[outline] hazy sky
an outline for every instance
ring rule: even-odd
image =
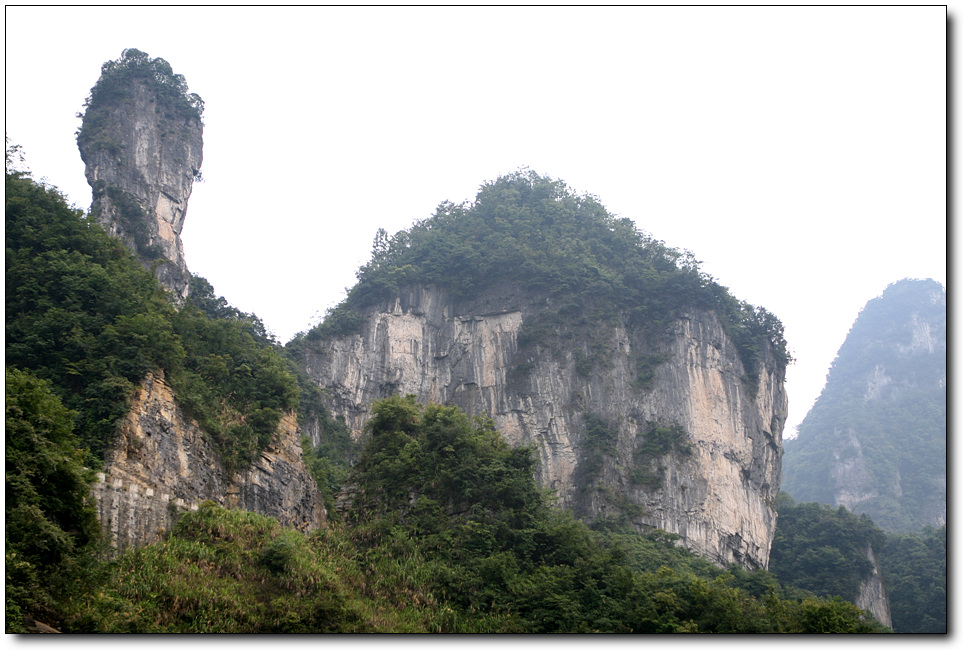
[[[574,190],[596,195],[607,208],[672,246],[692,251],[705,269],[739,298],[765,307],[782,319],[796,363],[789,368],[789,436],[824,385],[826,372],[862,305],[903,277],[933,278],[946,285],[946,11],[943,7],[535,8],[279,8],[6,7],[6,133],[23,147],[34,176],[57,186],[79,207],[89,208],[90,192],[74,138],[85,99],[103,64],[131,46],[166,60],[206,102],[203,182],[195,185],[183,235],[188,264],[236,307],[257,313],[282,341],[317,323],[324,310],[339,302],[367,257],[379,226],[393,233],[431,215],[441,200],[470,201],[481,184],[523,167],[563,180]]]

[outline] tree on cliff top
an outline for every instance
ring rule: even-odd
[[[661,331],[688,309],[714,310],[739,348],[748,376],[753,377],[763,348],[769,344],[781,364],[791,362],[780,321],[767,311],[738,300],[699,268],[699,263],[690,252],[673,249],[636,228],[632,220],[611,215],[594,196],[574,194],[563,182],[523,169],[483,185],[472,204],[441,203],[434,215],[389,238],[384,230],[378,231],[371,260],[357,272],[358,281],[346,297],[307,338],[351,332],[360,325],[362,311],[392,300],[402,287],[418,284],[444,287],[455,300],[471,300],[491,288],[511,284],[534,302],[543,304],[542,313],[553,327],[610,320],[621,315],[630,325]]]
[[[120,59],[105,62],[101,68],[101,76],[92,88],[84,104],[86,112],[77,116],[83,118],[82,126],[77,132],[77,141],[82,154],[91,149],[106,149],[111,150],[114,146],[105,131],[107,125],[106,112],[129,97],[134,83],[139,82],[146,83],[154,91],[165,116],[198,121],[202,119],[204,103],[200,96],[195,93],[190,93],[184,76],[173,72],[171,65],[161,57],[151,59],[148,54],[133,48],[123,50]]]

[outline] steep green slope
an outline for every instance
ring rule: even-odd
[[[271,440],[282,413],[298,407],[300,390],[279,348],[266,339],[259,321],[221,305],[221,313],[210,313],[219,303],[201,289],[191,303],[177,310],[152,275],[140,267],[127,250],[81,212],[70,208],[58,190],[34,182],[29,173],[7,170],[5,178],[5,312],[6,420],[7,628],[21,631],[25,617],[45,617],[60,591],[68,591],[99,542],[99,528],[90,501],[91,468],[97,468],[129,408],[131,392],[147,372],[165,372],[181,403],[203,424],[228,468],[244,466]]]
[[[782,494],[779,503],[779,520],[770,558],[770,570],[784,584],[790,584],[822,596],[840,596],[852,602],[856,600],[861,582],[871,574],[873,565],[866,555],[867,545],[879,551],[885,544],[885,534],[865,515],[857,516],[842,507],[835,509],[815,503],[794,503],[792,499]]]
[[[884,533],[866,514],[856,515],[841,506],[836,508],[816,503],[796,503],[783,492],[778,501],[779,520],[770,558],[770,571],[784,588],[796,588],[825,597],[840,596],[855,602],[862,581],[872,575],[873,565],[866,555],[867,546],[872,548],[880,565],[885,590],[888,597],[893,630],[899,633],[946,633],[946,526],[936,529],[927,527],[920,533]]]
[[[5,603],[7,632],[23,632],[26,616],[49,618],[63,585],[78,577],[78,557],[83,549],[96,544],[100,537],[100,528],[90,490],[95,476],[84,464],[88,459],[73,429],[75,413],[65,408],[46,382],[22,371],[7,368],[5,376]]]
[[[119,420],[127,413],[132,389],[150,371],[164,371],[183,405],[212,436],[227,467],[245,466],[270,440],[283,412],[297,408],[300,390],[279,350],[266,337],[258,319],[224,308],[219,314],[208,284],[197,278],[198,296],[178,310],[154,278],[141,268],[119,241],[112,238],[78,210],[71,209],[56,189],[41,186],[22,174],[6,174],[5,242],[6,246],[5,293],[6,365],[27,370],[48,381],[67,407],[78,412],[76,430],[82,442],[98,458],[113,441]]]
[[[844,505],[855,512],[869,514],[878,525],[887,531],[919,531],[924,525],[938,525],[945,521],[946,501],[946,308],[944,287],[931,280],[904,280],[890,285],[880,297],[868,302],[850,331],[830,370],[827,382],[817,402],[799,427],[798,439],[785,441],[782,488],[798,501],[815,501],[832,505]]]

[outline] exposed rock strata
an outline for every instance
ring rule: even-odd
[[[89,109],[84,128],[94,119],[98,120],[99,138],[80,147],[87,180],[93,189],[92,212],[109,233],[121,239],[177,298],[187,297],[190,277],[180,237],[194,180],[202,165],[203,127],[200,117],[167,112],[152,88],[141,79],[131,82],[126,101]]]
[[[561,502],[588,521],[607,515],[627,517],[639,530],[654,526],[680,535],[685,546],[719,563],[735,562],[751,567],[766,567],[777,515],[772,504],[780,485],[781,439],[787,407],[783,372],[767,352],[755,396],[744,381],[745,372],[736,349],[713,312],[694,312],[675,323],[668,339],[657,341],[619,325],[604,326],[560,344],[519,347],[519,336],[529,310],[520,300],[480,300],[470,305],[456,305],[439,289],[418,287],[405,291],[390,308],[371,312],[361,334],[327,339],[314,344],[306,354],[307,370],[325,390],[332,413],[343,416],[355,436],[360,434],[373,401],[395,393],[413,394],[423,401],[456,404],[471,414],[488,414],[512,445],[534,444],[540,461],[538,480],[558,493]],[[687,432],[690,454],[676,452],[653,458],[639,458],[638,450],[651,423],[680,426]],[[586,418],[605,422],[614,438],[599,460],[586,433]],[[638,361],[645,356],[662,358],[648,387],[638,387]],[[657,477],[658,485],[633,483],[633,469]],[[595,363],[585,363],[587,353]]]
[[[137,546],[158,541],[170,527],[177,510],[196,509],[200,501],[211,500],[226,507],[251,511],[277,518],[281,523],[302,530],[312,530],[324,525],[326,514],[321,497],[303,461],[296,422],[293,415],[284,416],[275,441],[248,469],[231,476],[223,468],[213,447],[196,423],[181,411],[170,388],[160,376],[148,375],[137,391],[117,441],[106,454],[104,471],[95,487],[101,525],[117,547]]]

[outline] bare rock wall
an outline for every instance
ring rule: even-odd
[[[321,497],[303,461],[297,424],[291,413],[282,420],[275,442],[247,469],[231,476],[222,467],[215,450],[195,421],[185,415],[177,405],[173,392],[161,376],[148,374],[134,397],[129,414],[122,424],[119,438],[106,455],[105,468],[94,488],[102,527],[117,547],[138,546],[158,541],[171,526],[178,511],[195,509],[202,501],[211,500],[223,506],[251,511],[276,518],[283,524],[305,531],[321,528],[327,517]]]
[[[307,370],[324,390],[332,413],[343,416],[353,433],[360,436],[373,401],[395,393],[416,395],[419,400],[458,405],[471,414],[488,414],[512,445],[534,444],[539,457],[538,482],[558,493],[561,503],[589,522],[604,516],[627,517],[639,531],[654,527],[680,535],[685,546],[719,563],[735,562],[751,567],[766,567],[776,521],[773,502],[780,485],[782,432],[787,408],[784,377],[771,356],[765,359],[756,391],[750,391],[737,350],[712,312],[693,313],[675,323],[668,339],[651,340],[620,325],[601,326],[588,338],[567,340],[564,345],[518,346],[527,308],[504,310],[454,305],[441,290],[415,286],[402,294],[389,309],[372,311],[361,334],[321,340],[306,355]],[[689,453],[673,452],[654,458],[640,458],[638,451],[652,424],[681,427],[686,433]],[[586,438],[586,422],[589,417],[606,422],[614,442],[601,457],[592,459],[591,441]],[[638,381],[638,359],[655,355],[664,360],[654,367],[654,378],[643,388]],[[658,484],[637,480],[640,472],[656,477]]]

